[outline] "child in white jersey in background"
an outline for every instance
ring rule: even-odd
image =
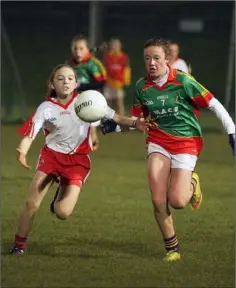
[[[188,73],[190,74],[191,72],[185,61],[183,59],[179,58],[180,48],[179,50],[179,45],[175,42],[171,42],[170,47],[170,53],[168,62],[171,66],[171,67],[175,69],[180,70],[183,72]]]

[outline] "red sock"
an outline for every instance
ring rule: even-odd
[[[14,247],[22,249],[24,249],[26,244],[27,238],[28,237],[22,237],[16,234],[15,236]]]

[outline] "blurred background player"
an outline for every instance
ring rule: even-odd
[[[123,116],[125,113],[124,98],[125,94],[124,87],[130,85],[131,77],[131,70],[129,64],[129,58],[127,54],[122,51],[122,44],[120,40],[115,38],[110,40],[109,46],[109,50],[106,54],[104,58],[104,63],[107,73],[107,81],[103,91],[109,105],[113,107],[113,102],[115,102],[117,109],[118,113]]]
[[[107,78],[106,71],[101,61],[96,58],[90,53],[89,44],[87,37],[80,35],[76,35],[72,40],[71,45],[71,49],[72,55],[67,62],[71,67],[73,67],[77,75],[78,81],[78,85],[77,89],[79,93],[87,90],[96,90],[101,92],[106,82]],[[91,134],[94,147],[95,151],[98,147],[99,143],[95,125],[91,130]]]
[[[169,59],[168,63],[172,66],[172,68],[180,70],[186,73],[191,73],[191,72],[185,61],[183,59],[179,58],[180,48],[179,50],[179,45],[175,42],[171,42],[170,47],[170,52]]]
[[[64,220],[68,218],[72,213],[78,200],[81,189],[84,183],[90,174],[91,164],[89,154],[92,150],[90,135],[91,124],[82,121],[76,116],[74,108],[75,102],[78,95],[76,89],[78,85],[75,72],[70,66],[63,64],[56,67],[51,74],[49,81],[49,85],[48,98],[38,108],[27,128],[22,136],[24,136],[17,148],[18,156],[18,160],[23,167],[28,169],[30,168],[27,162],[27,154],[34,140],[41,129],[45,131],[45,145],[41,150],[35,173],[29,189],[29,194],[21,213],[13,247],[10,251],[11,254],[23,254],[33,219],[50,187],[58,176],[60,179],[60,191],[56,195],[52,204],[54,212],[58,218]],[[119,116],[116,112],[108,106],[106,118],[112,122],[121,124],[125,126],[134,126],[144,132],[148,125],[141,118],[134,122],[131,118]]]
[[[105,62],[105,58],[107,54],[109,51],[109,44],[108,46],[107,42],[103,41],[105,42],[102,42],[98,47],[94,47],[96,48],[94,49],[96,54],[94,55],[97,55],[98,59],[101,59],[99,60],[103,63]]]
[[[72,40],[71,45],[71,49],[72,55],[67,62],[70,66],[74,68],[78,78],[78,85],[77,90],[80,92],[88,90],[96,90],[101,91],[105,84],[107,79],[107,76],[105,68],[101,61],[94,57],[90,52],[88,40],[85,36],[81,35],[76,35]]]

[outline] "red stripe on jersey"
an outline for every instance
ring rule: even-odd
[[[65,104],[60,103],[55,100],[55,99],[51,97],[47,97],[47,101],[51,102],[65,109],[67,109],[74,99],[74,98],[78,96],[78,92],[77,91],[73,91],[72,98]]]
[[[157,128],[151,127],[149,131],[149,134],[146,140],[146,143],[153,143],[159,145],[172,154],[185,154],[185,153],[198,156],[199,155],[201,151],[203,146],[203,142],[202,137],[197,136],[191,137],[180,137],[173,135],[167,133]]]
[[[31,115],[26,121],[18,130],[17,132],[19,132],[17,133],[23,136],[28,136],[28,134],[29,134],[31,130],[32,124],[33,123],[32,120],[35,114],[35,113],[34,111]]]
[[[192,101],[200,108],[204,108],[209,106],[209,104],[210,100],[214,97],[212,93],[211,95],[210,91],[207,95],[203,96],[199,95],[194,97],[195,98],[191,98]]]
[[[197,107],[193,107],[194,111],[193,109],[194,114],[198,120],[200,117],[200,112],[198,108]]]
[[[149,111],[148,110],[145,106],[141,105],[136,105],[138,106],[132,106],[130,110],[131,115],[136,117],[140,117],[140,116],[142,112],[145,119],[149,114]]]
[[[89,127],[87,135],[85,139],[74,152],[76,154],[84,154],[82,155],[89,154],[92,150],[92,149],[89,143],[90,134],[90,130],[91,128]]]
[[[142,88],[141,92],[149,88],[154,86],[154,84],[153,83],[149,83],[147,84]]]
[[[183,86],[183,83],[175,79],[170,83],[168,84],[173,84]]]

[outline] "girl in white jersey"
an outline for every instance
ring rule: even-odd
[[[43,199],[56,177],[60,177],[61,183],[61,187],[60,192],[54,204],[54,209],[56,214],[59,219],[67,219],[72,213],[76,204],[83,184],[89,175],[91,166],[90,160],[88,155],[92,150],[92,143],[90,135],[90,124],[82,121],[76,115],[74,109],[74,103],[79,96],[75,90],[78,84],[74,70],[70,66],[62,64],[56,67],[53,71],[49,80],[49,86],[50,90],[49,97],[38,108],[27,127],[25,131],[24,136],[16,150],[18,153],[18,160],[22,166],[29,169],[26,158],[27,154],[32,143],[39,131],[43,128],[46,138],[45,144],[40,153],[35,173],[29,190],[29,194],[20,216],[19,223],[13,247],[10,251],[13,254],[23,254],[33,217],[38,210]],[[146,131],[147,125],[142,118],[135,121],[131,118],[118,116],[113,109],[108,107],[106,118],[113,119],[116,123],[130,127],[134,126],[141,131]]]
[[[170,44],[170,48],[169,63],[172,67],[172,68],[180,70],[186,73],[191,73],[191,70],[190,72],[189,68],[186,63],[183,59],[179,58],[179,45],[177,43],[173,42],[171,43]]]

